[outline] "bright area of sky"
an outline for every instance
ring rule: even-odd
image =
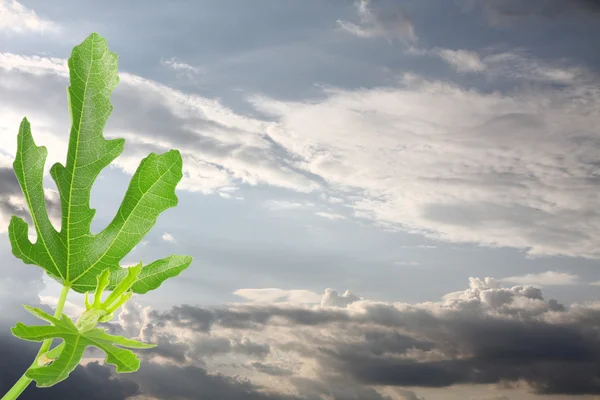
[[[0,0],[0,245],[3,297],[18,303],[27,299],[52,305],[61,287],[11,256],[6,230],[11,214],[23,214],[23,201],[11,168],[19,122],[27,115],[37,143],[49,147],[47,167],[65,157],[70,124],[66,93],[69,51],[95,30],[119,56],[120,83],[111,99],[115,108],[104,133],[109,137],[125,137],[127,149],[93,186],[91,205],[98,210],[93,229],[99,230],[112,219],[138,163],[147,153],[179,148],[184,158],[184,178],[178,189],[179,207],[164,212],[149,235],[125,260],[125,264],[150,261],[173,253],[193,255],[195,263],[184,273],[141,299],[120,317],[118,329],[165,345],[135,381],[148,399],[203,398],[153,387],[153,377],[166,365],[202,379],[203,385],[188,390],[227,399],[464,399],[531,399],[554,393],[565,399],[600,393],[599,372],[573,354],[595,350],[591,363],[598,363],[598,338],[581,348],[551,329],[565,328],[564,335],[600,326],[597,301],[600,282],[600,158],[600,55],[595,38],[600,37],[600,2],[591,0],[459,0],[451,1],[349,0],[91,1]],[[537,343],[516,321],[523,321],[551,342],[528,354],[522,343]],[[54,183],[47,177],[48,204],[57,222],[59,214]],[[501,342],[495,350],[476,346],[482,335]],[[424,366],[419,371],[394,364],[399,358]],[[82,297],[70,296],[69,312],[76,312]],[[569,374],[555,364],[574,357]],[[496,360],[494,351],[506,354],[508,367]],[[322,331],[341,336],[333,345]],[[354,328],[338,332],[340,320]],[[5,314],[3,330],[15,321]],[[466,357],[478,360],[472,364],[455,361]],[[428,326],[418,313],[432,315]],[[207,371],[223,374],[217,383]],[[286,324],[269,323],[270,318],[287,320]],[[228,381],[234,374],[250,381]],[[139,316],[144,305],[155,310]],[[318,353],[319,344],[332,352]]]

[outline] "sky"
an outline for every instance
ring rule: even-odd
[[[111,98],[114,109],[103,132],[107,138],[126,138],[125,152],[101,173],[92,190],[91,207],[97,209],[91,233],[100,232],[114,217],[136,167],[147,154],[181,150],[184,177],[177,188],[178,206],[163,212],[145,239],[123,260],[123,267],[176,254],[193,255],[192,266],[151,293],[134,297],[108,326],[109,331],[159,345],[141,353],[142,367],[136,374],[119,375],[92,350],[68,380],[48,389],[28,388],[22,399],[190,400],[195,399],[252,400],[563,400],[600,398],[600,98],[600,1],[594,0],[261,0],[84,1],[0,0],[0,315],[0,392],[6,392],[34,358],[37,344],[16,340],[8,330],[18,321],[33,322],[21,304],[53,309],[61,289],[36,266],[26,265],[12,255],[7,229],[11,215],[29,215],[12,168],[20,120],[28,117],[36,143],[49,148],[44,185],[50,218],[59,227],[61,213],[55,184],[47,173],[52,163],[65,161],[70,124],[66,91],[70,50],[96,31],[119,56],[119,83]],[[83,308],[83,296],[71,293],[64,312],[75,318]]]

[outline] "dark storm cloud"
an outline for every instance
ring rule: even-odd
[[[246,337],[242,340],[234,343],[233,350],[238,353],[247,355],[251,357],[261,359],[266,357],[270,353],[271,349],[269,344],[263,343],[256,343]]]
[[[583,394],[600,393],[598,381],[600,377],[600,340],[592,330],[600,325],[597,320],[595,326],[581,327],[556,325],[544,323],[527,322],[490,318],[475,318],[471,321],[453,320],[440,321],[437,334],[426,333],[435,345],[435,349],[454,358],[429,361],[416,358],[397,359],[403,352],[390,349],[387,354],[379,355],[367,346],[351,344],[340,345],[333,351],[324,351],[324,363],[333,366],[340,372],[349,374],[360,382],[381,385],[443,387],[458,384],[485,384],[523,380],[527,381],[540,393]]]
[[[204,369],[197,367],[180,367],[154,364],[144,361],[140,370],[136,373],[114,377],[113,368],[93,362],[83,366],[78,366],[68,379],[50,388],[38,389],[33,383],[19,399],[26,400],[50,400],[79,399],[102,400],[125,400],[142,393],[166,400],[220,399],[227,400],[292,400],[296,398],[283,395],[261,393],[259,388],[243,378],[233,378],[217,374],[208,374]],[[0,395],[7,391],[27,368],[35,356],[39,344],[20,341],[14,337],[4,336],[0,338]]]
[[[164,400],[184,400],[207,399],[232,400],[289,400],[298,399],[297,397],[261,392],[259,387],[240,377],[235,378],[220,374],[210,374],[202,368],[190,366],[184,367],[145,363],[135,375],[135,381],[139,382],[145,394]]]
[[[2,188],[2,194],[6,195],[17,194],[21,192],[18,182],[12,168],[8,168],[0,168],[0,188]]]
[[[103,400],[124,400],[139,393],[139,385],[129,379],[113,379],[110,368],[94,363],[90,363],[85,366],[79,366],[73,371],[68,379],[52,387],[41,389],[37,388],[32,383],[18,399],[22,400],[53,400],[76,399]],[[2,337],[0,337],[0,393],[4,394],[20,377],[23,372],[28,368],[35,356],[40,343],[25,342],[8,335],[8,327],[2,325]]]
[[[9,200],[9,196],[21,195],[21,189],[12,169],[13,168],[0,168],[0,213],[8,217],[14,214],[24,218],[29,216],[27,212],[20,206]]]
[[[588,320],[586,325],[579,321],[559,324],[542,321],[528,315],[527,310],[516,311],[514,317],[488,315],[468,309],[451,312],[442,317],[415,313],[395,315],[396,325],[404,326],[411,335],[425,341],[425,345],[414,345],[416,349],[425,351],[401,360],[397,356],[405,353],[402,344],[389,339],[384,342],[387,346],[373,346],[373,341],[369,342],[337,345],[333,351],[323,351],[321,358],[325,364],[335,366],[340,372],[349,374],[363,383],[399,386],[414,386],[443,387],[458,384],[481,384],[525,380],[539,393],[554,393],[571,394],[600,393],[598,382],[600,378],[600,338],[595,331],[600,325],[600,319]],[[427,352],[431,349],[443,355],[441,360],[427,360]],[[377,309],[372,309],[371,313],[378,313]]]
[[[224,308],[216,309],[202,308],[189,305],[174,306],[170,312],[151,312],[158,324],[169,322],[181,327],[190,328],[204,332],[209,332],[214,324],[233,329],[262,329],[272,318],[280,317],[299,325],[312,325],[329,324],[334,321],[348,321],[349,317],[345,313],[334,310],[323,310],[316,312],[306,309],[273,306],[269,307],[251,306],[238,309],[228,309]]]
[[[328,399],[335,400],[352,400],[356,399],[365,400],[393,400],[389,396],[383,395],[373,388],[359,384],[347,378],[328,374],[323,374],[320,381],[301,377],[294,377],[290,379],[295,388],[307,399],[322,400]]]
[[[145,353],[140,355],[143,359],[141,369],[135,373],[124,375],[116,375],[112,366],[107,366],[94,362],[78,366],[71,374],[68,379],[50,388],[38,389],[33,382],[19,398],[23,400],[50,400],[79,399],[102,400],[126,400],[140,394],[151,395],[164,400],[179,400],[212,399],[235,400],[243,399],[258,400],[292,400],[297,398],[283,395],[264,393],[263,389],[243,378],[232,378],[224,375],[210,374],[201,367],[164,365],[152,364]],[[29,315],[21,308],[20,314],[0,324],[0,395],[4,394],[20,377],[23,372],[28,368],[35,356],[40,344],[20,340],[10,335],[9,328],[19,320],[29,324],[35,324],[40,322]],[[183,345],[169,343],[167,340],[160,340],[155,354],[167,357],[175,362],[183,362],[183,355],[179,352]],[[228,347],[242,346],[240,351],[256,356],[262,357],[266,347],[249,341]],[[89,353],[93,357],[103,357],[100,352],[94,351]],[[114,328],[110,329],[122,334],[122,328]],[[29,302],[36,307],[41,305],[37,302]],[[41,306],[48,311],[47,307]]]
[[[555,300],[545,300],[541,289],[529,286],[500,287],[496,281],[472,279],[470,288],[461,293],[450,295],[441,303],[427,303],[415,305],[399,305],[358,301],[345,308],[313,308],[233,305],[228,308],[206,309],[189,306],[176,307],[170,312],[152,314],[156,328],[168,330],[169,326],[194,330],[200,335],[213,334],[223,328],[247,334],[259,334],[266,338],[273,332],[285,332],[289,340],[265,341],[272,348],[302,358],[317,360],[323,371],[334,371],[339,375],[349,377],[359,387],[375,385],[405,387],[444,387],[461,384],[486,384],[526,381],[535,392],[542,394],[600,394],[600,313],[595,305],[565,307]],[[280,363],[273,367],[268,356],[263,361],[250,365],[263,374],[294,378],[296,383],[305,381],[288,372],[292,367]]]
[[[262,373],[273,376],[290,376],[294,374],[292,370],[275,365],[270,363],[266,363],[258,361],[255,361],[250,364],[250,367]]]
[[[180,344],[171,342],[167,336],[161,336],[154,341],[157,345],[157,347],[150,349],[141,356],[146,357],[150,355],[157,355],[171,360],[178,363],[184,363],[186,360],[186,356],[187,346]]]
[[[0,274],[0,335],[5,334],[9,334],[9,327],[14,325],[15,321],[21,321],[27,323],[36,323],[40,320],[33,316],[22,307],[25,304],[41,308],[49,312],[48,306],[40,304],[39,292],[44,289],[44,284],[43,280],[44,272],[41,268],[30,265],[26,265],[20,260],[16,258],[12,255],[11,246],[5,235],[0,235]]]

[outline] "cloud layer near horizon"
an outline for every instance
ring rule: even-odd
[[[342,296],[327,290],[321,305],[312,306],[290,303],[257,302],[210,308],[183,305],[166,312],[155,312],[131,303],[111,329],[161,344],[156,350],[144,353],[147,362],[153,363],[157,376],[197,368],[219,371],[234,376],[242,374],[255,384],[288,396],[304,399],[324,399],[327,393],[337,399],[349,399],[343,390],[362,392],[361,399],[406,399],[398,390],[451,387],[458,385],[500,385],[542,394],[599,394],[600,337],[595,333],[600,325],[600,308],[598,303],[567,306],[544,298],[541,289],[530,286],[501,287],[497,280],[472,278],[468,290],[448,294],[442,301],[414,304],[373,302],[350,294]],[[196,384],[180,382],[192,392]]]
[[[370,301],[348,291],[343,294],[327,289],[319,304],[314,293],[300,290],[239,290],[251,303],[232,303],[217,307],[177,306],[168,311],[156,312],[133,301],[127,304],[114,322],[106,325],[112,332],[160,344],[157,348],[142,352],[143,368],[137,373],[115,377],[112,369],[92,361],[100,354],[90,351],[91,361],[79,367],[66,383],[44,391],[29,389],[25,399],[60,398],[66,393],[84,392],[97,385],[97,398],[143,400],[189,400],[206,397],[227,399],[286,400],[364,399],[375,400],[415,400],[424,392],[446,387],[448,391],[466,385],[503,387],[504,393],[573,394],[599,394],[600,337],[596,333],[600,327],[600,305],[596,303],[565,305],[544,297],[541,289],[530,286],[502,287],[497,280],[472,278],[468,289],[446,295],[441,301],[413,304]],[[10,294],[15,286],[32,288],[2,300],[11,314],[4,314],[0,328],[5,332],[18,320],[33,323],[18,303],[42,306],[37,296],[42,284],[40,269],[3,266],[2,284]],[[0,386],[5,387],[18,378],[14,373],[16,366],[25,368],[33,355],[35,348],[12,338],[1,341],[0,352],[12,361],[9,369],[3,362]]]

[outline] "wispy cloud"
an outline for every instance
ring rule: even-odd
[[[356,2],[356,6],[360,22],[358,23],[340,20],[337,21],[341,29],[353,35],[364,38],[372,38],[379,37],[389,39],[397,39],[413,41],[417,39],[414,26],[412,22],[407,16],[401,4],[395,1],[379,0],[360,0]]]
[[[175,242],[175,239],[173,235],[169,233],[165,232],[161,237],[163,241],[170,242]]]
[[[439,51],[439,56],[454,67],[460,72],[480,72],[486,69],[486,64],[481,60],[480,55],[473,51],[460,50],[443,49]]]
[[[66,60],[64,59],[53,57],[31,56],[20,55],[11,53],[0,53],[0,68],[6,71],[15,73],[22,72],[38,76],[49,75],[57,75],[66,78],[68,77],[68,68]]]
[[[583,85],[594,84],[598,77],[589,72],[584,68],[573,65],[566,62],[549,62],[533,58],[524,52],[515,50],[515,51],[486,55],[482,60],[486,67],[485,70],[487,74],[498,79],[506,78],[518,80],[525,80],[533,82],[550,83],[568,85],[572,85],[576,84]]]
[[[176,58],[169,59],[160,59],[161,64],[175,71],[190,75],[196,75],[204,73],[201,68],[190,65],[181,61]]]
[[[27,8],[19,2],[15,0],[0,0],[0,32],[15,34],[21,34],[29,32],[38,33],[56,33],[61,30],[60,26],[56,23],[38,16],[35,11]]]
[[[440,240],[522,248],[532,256],[558,254],[589,257],[600,257],[594,238],[600,234],[600,214],[595,212],[595,200],[598,186],[595,177],[594,155],[599,147],[596,136],[600,103],[600,86],[591,74],[573,78],[560,74],[540,74],[532,72],[546,69],[543,62],[519,58],[516,71],[497,59],[493,73],[508,83],[503,91],[485,92],[407,73],[399,86],[352,91],[331,89],[324,100],[308,102],[283,102],[262,97],[253,99],[256,107],[277,117],[281,125],[268,133],[282,145],[293,149],[302,158],[302,167],[339,188],[361,193],[363,197],[352,204],[356,215]],[[541,77],[549,84],[530,86],[528,80]],[[560,88],[553,86],[558,80],[566,85]]]
[[[463,73],[477,73],[484,74],[490,78],[501,80],[512,85],[524,81],[568,85],[587,83],[597,80],[597,76],[583,67],[577,66],[564,60],[550,62],[534,58],[522,49],[516,49],[499,53],[479,52],[474,50],[439,48],[426,49],[412,46],[407,49],[407,54],[418,56],[432,56],[439,57],[458,72]]]
[[[332,220],[342,220],[347,218],[343,215],[335,213],[327,212],[317,212],[316,215],[320,216],[320,217]]]
[[[503,92],[485,92],[407,73],[397,86],[357,90],[327,89],[325,98],[309,102],[294,102],[254,96],[250,99],[258,110],[270,114],[274,121],[245,117],[210,99],[184,93],[135,75],[120,72],[122,89],[114,95],[115,111],[106,134],[126,138],[131,146],[115,163],[127,173],[132,173],[147,150],[163,151],[173,147],[182,149],[185,175],[180,188],[203,193],[219,193],[225,188],[264,184],[307,193],[328,187],[328,197],[347,198],[357,217],[440,240],[522,248],[532,255],[559,254],[600,258],[594,238],[600,234],[600,214],[595,213],[597,132],[600,88],[592,73],[577,67],[554,67],[515,52],[484,56],[485,72],[511,83]],[[0,58],[0,87],[13,101],[0,111],[0,131],[13,132],[23,115],[29,115],[37,140],[49,148],[49,164],[66,151],[66,135],[57,136],[55,132],[68,132],[68,113],[42,93],[63,93],[66,82],[65,60],[4,54]],[[293,201],[266,203],[266,207],[277,210],[311,207],[308,203]],[[14,135],[1,135],[0,148],[13,155],[16,147]],[[541,78],[545,84],[523,89],[519,83]],[[561,89],[553,85],[562,81]]]
[[[261,289],[239,289],[234,292],[234,294],[251,302],[260,303],[283,303],[306,304],[318,304],[321,300],[322,295],[306,290],[287,290],[275,288],[265,288]]]
[[[323,198],[327,201],[334,204],[339,204],[344,203],[344,199],[338,197],[334,197],[323,195],[322,198]]]
[[[306,176],[293,162],[289,154],[284,153],[264,137],[265,126],[272,123],[237,114],[214,100],[182,92],[153,81],[121,71],[119,89],[112,98],[115,110],[104,133],[108,136],[125,137],[131,145],[114,163],[129,174],[133,173],[143,155],[149,151],[162,152],[174,147],[181,149],[184,160],[184,177],[180,185],[181,189],[209,194],[244,184],[268,184],[303,192],[318,190],[320,184]],[[49,147],[48,164],[61,160],[66,151],[67,137],[57,133],[69,131],[68,111],[48,93],[63,93],[68,83],[68,69],[65,59],[24,56],[3,52],[0,56],[0,88],[11,101],[0,110],[0,131],[13,132],[24,115],[29,116],[36,141]],[[14,154],[16,147],[16,135],[2,135],[0,146],[7,154]]]
[[[548,271],[540,273],[534,274],[529,274],[504,278],[500,281],[522,285],[556,286],[571,285],[580,284],[579,276],[574,274],[552,271]]]
[[[282,200],[270,200],[265,203],[265,207],[266,207],[272,210],[284,210],[305,209],[314,207],[314,203],[306,202],[297,202]]]

